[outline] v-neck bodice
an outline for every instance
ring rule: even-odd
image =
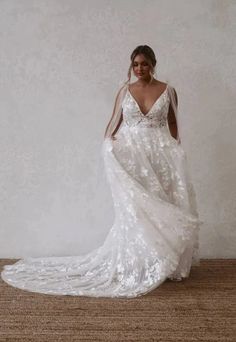
[[[147,113],[145,114],[142,112],[139,105],[133,96],[130,92],[128,88],[126,94],[122,103],[122,108],[124,124],[128,126],[135,126],[139,125],[141,127],[161,127],[167,125],[167,118],[170,100],[168,93],[168,83],[166,88],[153,104]]]
[[[148,113],[143,113],[141,110],[140,106],[138,102],[132,94],[129,89],[129,88],[128,86],[127,90],[129,93],[129,94],[133,99],[135,103],[136,103],[139,110],[141,114],[145,116],[149,114],[149,113],[152,109],[153,107],[156,103],[162,96],[167,91],[168,85],[167,83],[165,90],[161,93],[161,94],[154,102],[150,108],[147,112]]]

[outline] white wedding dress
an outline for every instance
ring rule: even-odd
[[[102,297],[136,297],[144,294],[156,288],[167,279],[188,278],[192,264],[200,266],[199,251],[199,228],[203,221],[199,220],[194,189],[189,175],[185,151],[171,135],[169,130],[167,117],[170,100],[167,84],[166,89],[156,101],[146,115],[142,113],[137,102],[128,90],[122,103],[123,113],[123,120],[116,136],[117,140],[105,139],[102,146],[102,153],[107,176],[111,189],[115,214],[114,222],[103,244],[98,248],[85,255],[73,256],[28,258],[20,260],[12,265],[5,265],[1,275],[2,279],[9,284],[20,289],[47,294]]]

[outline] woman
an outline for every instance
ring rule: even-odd
[[[117,95],[112,117],[106,129],[102,150],[106,171],[114,202],[115,216],[114,222],[102,246],[85,255],[62,257],[28,258],[11,265],[6,265],[1,275],[4,281],[13,286],[30,291],[49,294],[103,297],[136,297],[151,291],[166,280],[181,280],[188,277],[192,265],[199,265],[198,246],[199,225],[204,221],[199,221],[194,190],[188,173],[186,155],[180,144],[177,115],[177,94],[173,87],[153,78],[156,59],[153,50],[145,45],[136,48],[131,55],[131,63],[128,74],[128,81],[122,86]],[[138,80],[130,85],[131,69]]]

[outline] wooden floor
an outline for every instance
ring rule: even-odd
[[[197,267],[192,267],[190,277],[180,282],[174,282],[167,280],[153,291],[143,296],[132,299],[121,299],[63,296],[56,296],[33,293],[11,287],[1,280],[0,285],[0,341],[13,342],[33,341],[42,342],[54,342],[61,341],[66,342],[89,341],[104,342],[108,341],[157,342],[176,342],[209,341],[236,342],[236,259],[223,259],[208,260],[201,260],[201,265]],[[2,260],[0,260],[1,271],[4,264],[13,264],[16,260]]]

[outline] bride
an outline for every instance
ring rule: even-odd
[[[128,73],[128,81],[120,88],[116,97],[112,116],[107,126],[102,146],[102,151],[107,179],[109,183],[114,203],[115,218],[112,226],[104,242],[101,246],[87,254],[75,256],[25,258],[12,265],[5,265],[1,275],[2,279],[10,285],[27,291],[58,295],[90,296],[97,297],[137,297],[151,291],[168,279],[177,281],[189,277],[191,265],[200,266],[199,251],[199,228],[203,221],[199,220],[195,193],[188,169],[186,154],[182,147],[179,135],[178,102],[176,90],[170,85],[154,78],[156,59],[154,52],[148,45],[137,46],[131,55],[131,62]],[[138,80],[131,84],[131,70]]]

